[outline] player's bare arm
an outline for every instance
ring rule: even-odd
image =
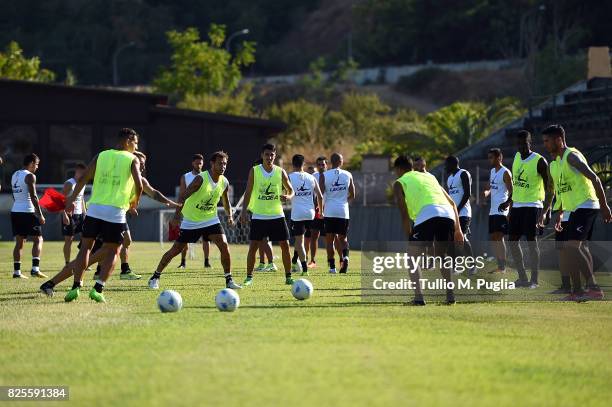
[[[282,173],[282,181],[284,189],[286,193],[283,195],[281,195],[281,198],[288,201],[288,200],[292,199],[294,195],[294,191],[290,181],[289,180],[288,176],[285,170],[283,168]]]
[[[471,196],[471,180],[467,173],[467,172],[464,171],[460,176],[464,193],[463,194],[462,198],[457,206],[460,211],[465,205],[466,205],[469,200]]]
[[[45,224],[45,219],[42,213],[35,187],[36,182],[36,178],[34,174],[28,174],[25,178],[25,183],[27,184],[28,188],[29,195],[36,212],[35,211],[36,215],[39,219],[41,224]]]
[[[143,191],[146,195],[159,202],[167,206],[177,208],[181,206],[179,204],[169,199],[159,191],[152,187],[146,178],[142,178],[143,186]]]
[[[539,175],[542,177],[544,183],[545,191],[545,197],[542,212],[538,221],[538,226],[544,227],[544,220],[549,212],[552,205],[552,201],[554,197],[554,186],[550,175],[549,168],[547,161],[542,157],[538,162],[537,170]]]
[[[402,227],[407,237],[409,237],[412,233],[412,229],[411,222],[406,205],[405,197],[403,189],[400,183],[396,181],[393,185],[393,189],[395,200],[400,212],[402,223]]]
[[[234,226],[234,222],[232,208],[229,200],[229,196],[228,193],[229,187],[223,191],[222,196],[222,204],[228,217],[227,222],[229,226]]]
[[[577,170],[588,179],[590,180],[595,190],[599,202],[600,208],[604,222],[608,223],[612,221],[612,214],[606,198],[602,183],[598,176],[593,172],[591,168],[574,153],[570,153],[567,158],[569,164]]]
[[[250,200],[252,193],[254,181],[254,173],[252,167],[249,172],[246,190],[244,194],[243,205],[241,211],[240,219],[244,224],[247,220],[247,210]]]

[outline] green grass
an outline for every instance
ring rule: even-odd
[[[130,265],[146,279],[126,282],[112,277],[106,292],[107,304],[95,304],[84,295],[75,303],[65,304],[62,298],[69,284],[62,285],[52,300],[38,293],[39,280],[14,281],[11,277],[11,244],[0,242],[0,385],[70,385],[70,404],[88,406],[166,406],[170,405],[267,406],[353,406],[460,405],[481,406],[609,405],[612,371],[611,354],[612,306],[609,302],[571,303],[540,302],[459,304],[454,307],[430,305],[419,309],[398,304],[363,304],[360,299],[360,280],[358,274],[329,276],[321,266],[309,279],[314,283],[315,295],[305,303],[293,300],[280,272],[256,274],[254,287],[241,291],[241,308],[234,313],[220,313],[214,306],[214,295],[223,285],[216,248],[212,250],[213,271],[200,269],[201,259],[189,261],[187,270],[177,270],[175,259],[161,279],[162,288],[179,290],[185,305],[179,314],[161,314],[156,307],[157,292],[147,290],[146,281],[161,255],[158,243],[134,243]],[[63,262],[60,244],[46,242],[41,269],[51,275]],[[233,246],[234,271],[241,283],[244,276],[245,246]],[[353,264],[359,264],[358,253],[352,252]]]

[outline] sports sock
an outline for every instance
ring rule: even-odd
[[[346,258],[348,258],[349,254],[349,250],[348,247],[342,250],[342,255],[343,259]]]
[[[333,258],[329,258],[331,259],[328,259],[329,268],[331,269],[335,269],[335,259]]]
[[[497,261],[498,269],[501,270],[505,270],[506,260],[504,259],[499,259],[498,257]]]
[[[77,282],[73,282],[73,284],[72,289],[81,288],[81,282],[79,281]]]
[[[125,262],[127,263],[121,263],[121,273],[125,273],[129,272],[130,268],[129,263]]]
[[[561,287],[564,289],[571,289],[571,280],[570,276],[562,276],[561,279]]]
[[[39,272],[40,258],[38,257],[33,257],[32,260],[32,271],[37,272]]]
[[[14,271],[15,273],[13,274],[19,274],[21,269],[21,262],[14,262]]]
[[[226,283],[230,283],[228,282],[232,281],[232,276],[231,272],[229,273],[224,273],[224,278],[225,276]]]
[[[307,266],[307,262],[305,261],[301,261],[302,270],[303,272],[307,272],[308,268]]]
[[[297,264],[298,258],[299,258],[297,250],[294,250],[294,253],[292,259],[292,264]]]
[[[152,279],[160,279],[161,275],[161,272],[155,271],[152,277]]]
[[[207,265],[211,264],[209,262],[209,258],[205,258],[204,264]]]
[[[96,282],[94,286],[95,291],[99,293],[103,293],[102,292],[104,288],[104,282],[103,282],[100,280],[96,280]]]

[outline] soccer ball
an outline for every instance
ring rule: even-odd
[[[178,312],[182,307],[182,299],[181,295],[177,292],[173,290],[165,290],[158,296],[157,303],[159,308],[161,312]]]
[[[238,308],[240,304],[240,300],[239,296],[235,290],[227,288],[220,291],[215,298],[215,302],[217,307],[220,311],[229,312],[233,312]]]
[[[297,279],[292,285],[291,290],[292,294],[296,299],[300,300],[304,300],[310,298],[312,294],[314,289],[312,283],[306,279]]]

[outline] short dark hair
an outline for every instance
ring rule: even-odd
[[[202,154],[194,154],[192,157],[192,162],[196,160],[203,160],[204,158]]]
[[[304,163],[305,159],[305,157],[304,156],[300,154],[297,154],[292,157],[292,165],[296,168],[302,167]]]
[[[394,161],[393,167],[405,170],[410,171],[413,169],[413,159],[405,155],[399,155]]]
[[[415,162],[418,161],[425,161],[425,159],[421,156],[416,156],[413,161]]]
[[[516,138],[523,141],[531,141],[531,133],[527,130],[521,130],[516,134]]]
[[[146,162],[147,157],[143,152],[139,151],[135,151],[133,154],[137,156],[139,158],[141,158],[145,160]]]
[[[121,140],[127,139],[134,136],[138,136],[138,134],[134,129],[130,128],[123,128],[121,129],[120,129],[117,135],[117,138]]]
[[[83,170],[87,168],[87,167],[83,162],[79,162],[75,165],[75,169],[81,169]]]
[[[337,153],[333,153],[330,159],[333,165],[338,164],[339,164],[342,158],[341,154]]]
[[[323,156],[319,156],[318,158],[317,156],[316,162],[321,161],[327,161],[327,157]]]
[[[222,158],[229,159],[229,157],[227,153],[223,151],[220,150],[220,151],[213,152],[210,156],[209,161],[212,162],[216,162],[217,158]]]
[[[27,155],[26,155],[23,160],[23,164],[24,166],[28,166],[29,164],[34,162],[38,160],[39,161],[40,161],[39,157],[34,153],[32,153]]]
[[[499,158],[502,154],[501,149],[499,148],[492,148],[488,150],[489,155],[490,154],[492,154],[497,158]]]
[[[267,143],[263,145],[261,149],[261,152],[268,150],[275,152],[276,152],[276,148],[274,144],[268,143]]]
[[[563,127],[561,125],[557,124],[554,124],[547,126],[542,132],[543,135],[559,137],[565,139],[565,131]]]
[[[447,157],[445,161],[448,165],[452,165],[457,166],[459,165],[459,161],[458,157],[454,156],[455,155],[451,155]]]

